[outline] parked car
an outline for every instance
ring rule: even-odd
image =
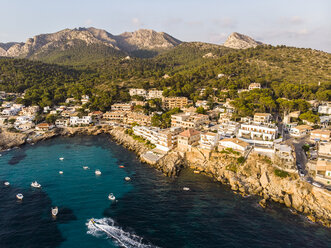
[[[327,186],[326,189],[329,191],[331,191],[331,186]]]
[[[321,184],[317,182],[313,182],[312,185],[319,188],[322,188],[322,184]]]
[[[305,175],[304,171],[300,170],[299,173],[300,177],[304,177]]]

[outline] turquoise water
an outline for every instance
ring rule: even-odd
[[[226,186],[220,184],[205,176],[193,174],[189,171],[183,171],[180,177],[172,179],[164,176],[152,168],[139,162],[134,154],[113,142],[106,136],[89,137],[58,138],[6,152],[0,158],[0,248],[23,247],[60,247],[64,248],[89,247],[186,247],[331,247],[331,230],[309,222],[302,216],[292,215],[289,210],[277,204],[272,204],[268,209],[262,209],[258,204],[259,199],[255,197],[244,198],[235,194]],[[59,213],[56,219],[51,218],[50,210],[52,206],[59,206]],[[42,189],[32,189],[30,185],[35,179],[42,185]],[[110,202],[106,196],[112,192],[118,201]],[[24,194],[23,202],[16,200],[15,195],[20,192]],[[93,217],[99,225],[88,224],[88,220]],[[99,168],[103,175],[96,176],[94,170]],[[8,187],[3,186],[3,181],[8,181],[12,184]],[[183,186],[190,186],[190,191],[182,191]],[[123,179],[129,175],[132,179],[129,183]],[[82,166],[89,166],[90,170],[83,170]],[[65,172],[61,176],[59,170]],[[60,162],[59,157],[65,158]],[[124,169],[118,165],[125,165]]]

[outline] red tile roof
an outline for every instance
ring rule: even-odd
[[[200,132],[192,128],[190,128],[186,130],[179,134],[180,136],[189,137],[190,137],[200,134]]]

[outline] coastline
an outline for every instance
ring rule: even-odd
[[[56,129],[39,136],[33,136],[26,134],[3,131],[0,134],[0,149],[4,150],[22,145],[26,143],[35,143],[39,141],[59,136],[92,135],[109,134],[114,141],[137,154],[141,161],[149,164],[167,176],[177,176],[180,172],[181,168],[188,167],[207,175],[224,184],[228,184],[234,192],[237,192],[244,196],[251,194],[260,196],[263,198],[260,202],[261,207],[266,207],[269,201],[278,202],[304,215],[313,222],[317,222],[327,227],[331,227],[331,195],[325,191],[312,186],[306,182],[302,181],[296,174],[289,173],[289,176],[282,178],[275,175],[273,165],[263,157],[256,154],[251,154],[243,164],[235,166],[235,168],[228,168],[236,162],[236,158],[228,154],[221,154],[214,152],[206,155],[198,151],[189,152],[185,155],[175,151],[171,151],[156,163],[151,164],[141,158],[142,154],[149,150],[145,145],[135,140],[129,135],[124,133],[124,128],[117,127],[113,128],[108,126],[100,128],[95,127],[87,127]]]

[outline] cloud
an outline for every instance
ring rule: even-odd
[[[227,17],[221,19],[217,19],[213,20],[214,24],[223,28],[227,28],[232,29],[236,27],[237,25],[237,21],[231,18]]]
[[[137,27],[145,26],[144,25],[141,21],[140,19],[135,17],[134,19],[133,17],[131,21],[132,25],[133,25]]]
[[[304,24],[304,20],[299,16],[293,16],[291,17],[282,17],[279,21],[280,24],[285,25],[299,25]]]

